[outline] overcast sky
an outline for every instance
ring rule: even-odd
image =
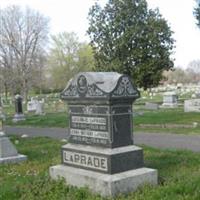
[[[186,68],[189,62],[196,59],[200,59],[200,29],[197,28],[195,24],[195,19],[193,15],[193,9],[195,5],[195,0],[147,0],[150,8],[154,8],[158,7],[161,13],[165,19],[167,19],[169,24],[174,32],[173,36],[176,41],[176,49],[174,49],[174,57],[176,60],[174,65],[179,66]],[[69,32],[73,31],[78,34],[81,41],[88,40],[88,38],[85,33],[87,29],[88,25],[87,16],[89,8],[94,4],[95,0],[0,0],[0,7],[2,8],[13,4],[23,6],[28,6],[35,9],[39,10],[44,15],[49,17],[50,19],[51,34],[55,34],[59,32],[65,31]],[[98,0],[103,4],[107,0]]]

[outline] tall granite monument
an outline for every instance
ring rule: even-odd
[[[133,191],[138,187],[146,183],[157,184],[157,170],[146,168],[144,166],[142,148],[133,145],[132,105],[133,101],[139,97],[139,92],[132,84],[128,76],[112,72],[87,72],[77,74],[69,83],[61,94],[61,99],[68,101],[69,117],[69,128],[70,134],[69,139],[69,143],[63,146],[61,152],[62,160],[62,164],[50,167],[50,174],[53,179],[60,177],[64,177],[67,183],[78,187],[87,186],[94,192],[99,193],[103,196],[114,196],[120,193],[125,193]]]
[[[25,115],[24,117],[23,111],[22,100],[23,100],[22,96],[17,94],[16,96],[15,94],[15,116],[14,114],[13,122],[17,122],[20,121],[25,120]]]

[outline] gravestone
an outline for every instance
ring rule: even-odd
[[[133,191],[138,187],[146,183],[157,184],[157,170],[145,168],[143,160],[143,152],[142,148],[133,145],[132,112],[132,104],[135,99],[139,97],[139,92],[132,84],[128,76],[112,72],[87,72],[76,75],[70,82],[61,94],[61,98],[68,102],[69,118],[69,128],[70,134],[69,139],[69,143],[63,146],[61,150],[62,164],[50,167],[50,176],[54,179],[61,177],[65,178],[67,183],[78,187],[87,186],[95,193],[99,193],[103,196],[114,196],[120,193],[125,193]]]
[[[174,92],[165,92],[163,95],[163,102],[162,107],[171,108],[176,108],[178,105],[178,97],[176,93]]]
[[[21,95],[16,95],[15,98],[15,114],[13,120],[13,122],[17,122],[20,121],[25,120],[25,115],[24,117],[23,110],[22,101],[23,99]]]
[[[39,101],[33,98],[31,98],[31,101],[28,101],[27,106],[27,111],[30,112],[35,112],[36,111],[36,107],[38,102]]]
[[[184,112],[200,112],[200,99],[192,99],[188,100],[185,100],[184,103]]]
[[[20,154],[19,155],[16,149],[9,139],[5,134],[3,130],[3,123],[1,119],[0,121],[0,164],[7,163],[17,163],[23,161],[27,159],[27,156]]]
[[[159,105],[157,103],[145,102],[145,109],[152,110],[158,110],[159,109]]]
[[[200,98],[200,91],[199,89],[196,93],[196,98]]]
[[[37,115],[43,115],[44,113],[44,105],[43,101],[37,101],[35,113]]]
[[[195,99],[196,97],[197,99],[197,96],[194,92],[191,96],[191,98]]]

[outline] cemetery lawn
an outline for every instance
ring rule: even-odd
[[[161,109],[157,111],[149,111],[147,110],[142,112],[142,114],[136,115],[134,118],[135,131],[150,132],[152,132],[157,133],[155,132],[164,133],[187,134],[200,134],[200,115],[199,113],[191,112],[185,113],[182,109],[178,108],[176,109]],[[196,127],[195,128],[194,123],[198,123]],[[141,112],[139,111],[135,111],[139,113]]]
[[[64,184],[64,180],[57,181],[57,182],[50,179],[48,171],[50,166],[55,165],[60,163],[60,147],[64,144],[60,141],[42,137],[40,138],[24,138],[12,137],[12,142],[15,143],[19,152],[28,156],[28,160],[19,164],[10,164],[0,165],[0,200],[7,200],[19,199],[24,200],[50,200],[99,200],[103,199],[106,200],[110,198],[102,198],[98,195],[94,195],[86,188],[78,189]],[[153,149],[155,148],[144,147],[144,152],[145,166],[148,167],[158,169],[159,175],[159,185],[155,187],[147,185],[138,189],[135,193],[131,193],[127,195],[121,195],[115,198],[117,200],[155,200],[162,199],[169,200],[173,199],[180,200],[198,200],[200,196],[200,157],[199,153],[194,153],[187,151],[163,150]],[[18,139],[18,145],[16,142]]]
[[[138,114],[133,118],[134,124],[134,131],[143,132],[175,133],[176,134],[200,134],[200,113],[185,113],[182,109],[178,108],[176,109],[161,109],[157,111],[154,111],[139,109],[134,110]],[[68,118],[67,113],[61,112],[59,113],[48,113],[45,115],[40,116],[38,115],[26,115],[26,120],[17,123],[13,123],[10,116],[6,121],[6,125],[15,126],[50,127],[59,127],[64,128],[68,127]],[[198,123],[197,128],[193,127],[194,122]],[[184,127],[188,125],[190,127]]]
[[[10,117],[6,120],[5,124],[7,125],[16,126],[21,126],[38,127],[59,127],[64,128],[68,126],[68,118],[66,113],[49,113],[45,115],[26,115],[26,119],[25,121],[21,121],[17,123],[13,123],[12,121],[12,117]]]

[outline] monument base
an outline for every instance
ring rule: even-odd
[[[25,118],[24,114],[15,114],[13,120],[12,119],[13,122],[24,121],[25,119]]]
[[[0,158],[0,164],[12,163],[16,163],[21,162],[27,160],[27,156],[26,155],[18,154],[19,155],[8,157]]]
[[[177,108],[178,106],[178,104],[176,103],[164,103],[159,107],[162,108]]]
[[[110,175],[111,174],[104,174],[97,172],[81,169],[76,168],[62,165],[56,165],[58,166],[54,166],[50,167],[50,176],[54,179],[64,178],[66,181],[66,183],[75,186],[79,187],[83,187],[85,186],[89,188],[92,192],[97,193],[98,193],[103,196],[116,196],[117,194],[124,193],[133,192],[139,187],[145,184],[149,184],[156,185],[158,180],[157,176],[157,170],[146,168],[141,168],[127,171]]]
[[[62,160],[62,164],[73,167],[92,170],[92,171],[96,171],[109,174],[113,174],[120,173],[124,171],[141,168],[144,166],[143,157],[143,149],[134,145],[129,145],[111,149],[112,148],[106,148],[90,146],[88,145],[76,144],[68,143],[70,144],[63,145],[61,151]]]

